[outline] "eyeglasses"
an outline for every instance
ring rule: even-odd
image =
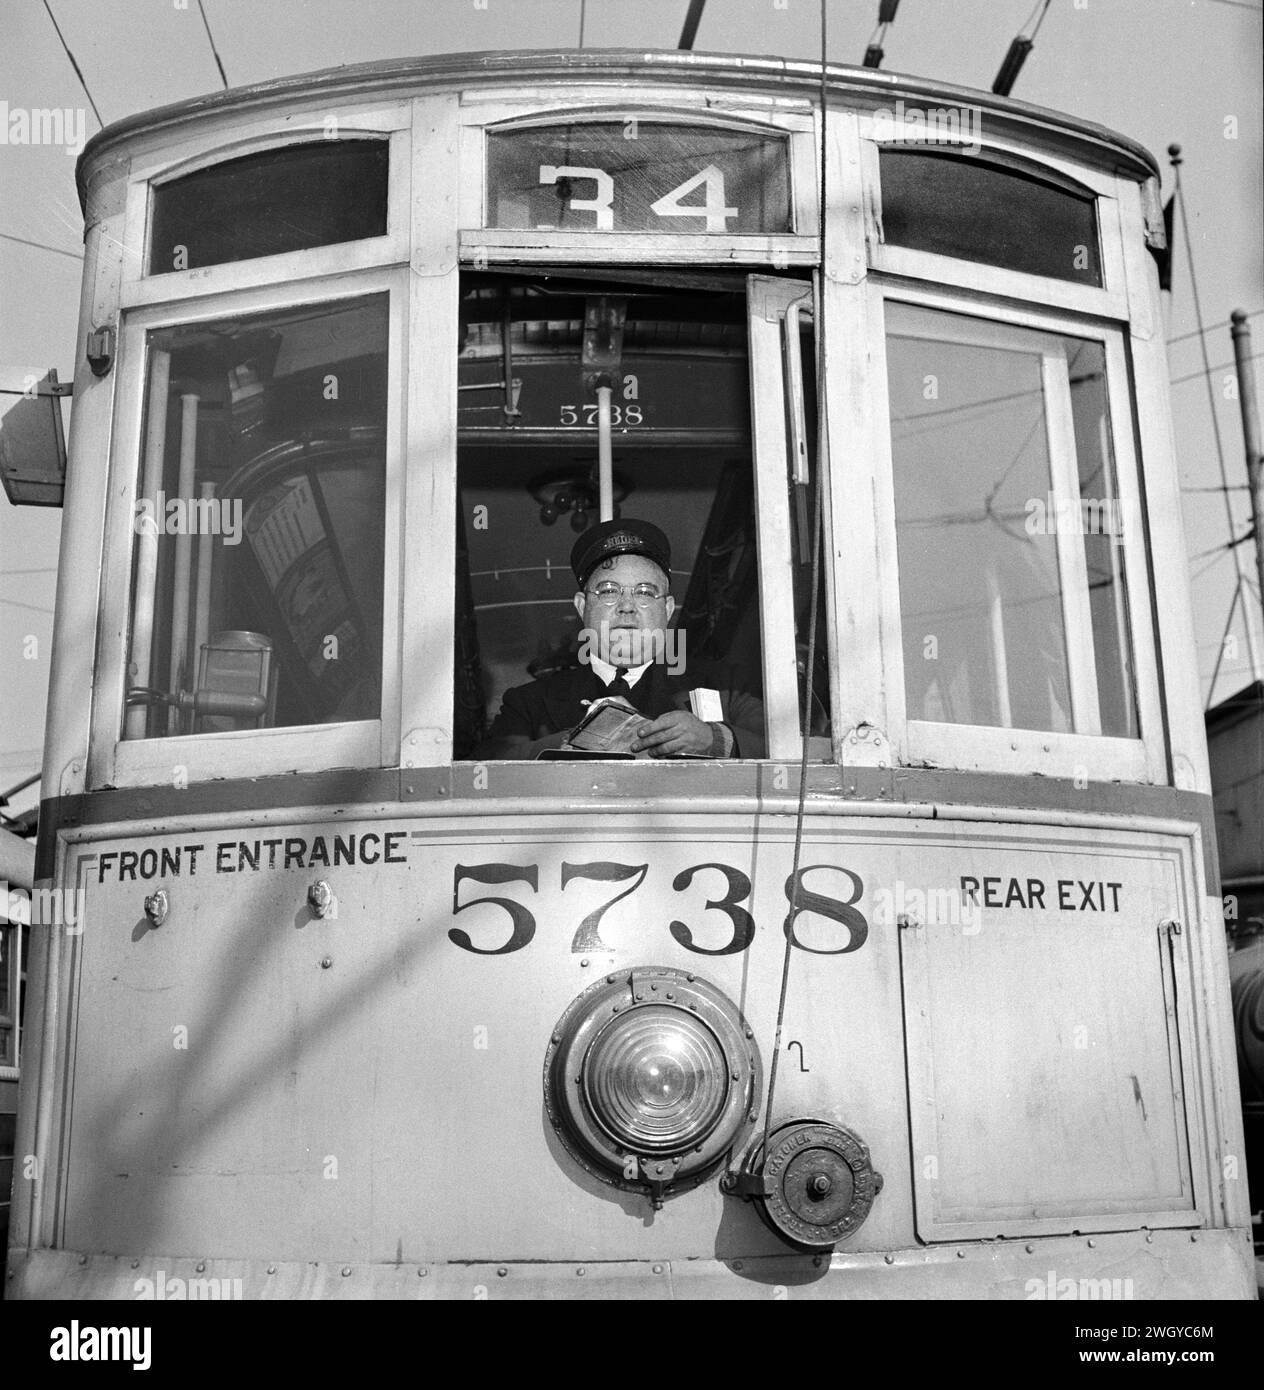
[[[609,605],[616,603],[621,595],[628,594],[637,607],[648,607],[664,598],[652,584],[642,583],[631,586],[623,586],[611,581],[603,581],[588,591],[589,596],[598,604]]]

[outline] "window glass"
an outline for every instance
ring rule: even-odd
[[[663,234],[765,234],[791,232],[788,138],[708,127],[690,127],[629,117],[625,120],[559,124],[487,135],[487,223],[488,227],[568,231],[651,231]]]
[[[189,269],[385,235],[387,230],[388,141],[358,139],[302,143],[225,161],[155,187],[148,267],[149,274]]]
[[[474,277],[465,277],[459,371],[459,482],[455,758],[536,757],[540,746],[507,748],[497,716],[517,701],[505,696],[530,684],[542,698],[591,676],[601,640],[573,602],[579,587],[569,565],[573,545],[597,527],[597,394],[587,384],[581,358],[586,314],[596,300],[617,299],[625,315],[613,402],[613,467],[616,516],[651,523],[670,543],[671,613],[652,663],[673,699],[693,690],[716,690],[743,759],[763,756],[766,745],[759,597],[759,555],[751,449],[745,296],[740,293]],[[532,746],[565,733],[578,713],[568,693],[529,730]]]
[[[125,735],[130,738],[377,718],[380,711],[388,296],[374,297],[156,331],[148,339],[149,384],[136,511],[131,645]]]
[[[888,360],[906,697],[909,719],[1133,737],[1139,736],[1124,580],[1124,542],[1132,530],[1116,486],[1107,407],[1104,350],[1099,342],[1026,330],[890,302],[887,307]]]
[[[889,244],[1094,286],[1102,283],[1095,199],[1088,193],[1079,194],[1012,169],[943,153],[895,147],[879,151],[884,240]]]

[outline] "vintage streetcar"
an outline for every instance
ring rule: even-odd
[[[79,159],[86,255],[65,478],[9,467],[11,493],[64,507],[6,1289],[12,1298],[1251,1297],[1254,1277],[1223,925],[1155,266],[1164,231],[1154,159],[1124,136],[1016,101],[877,71],[738,56],[586,51],[461,55],[336,69],[197,99],[113,124]],[[658,653],[706,712],[720,689],[744,691],[760,713],[728,756],[495,758],[482,751],[506,690],[575,668],[584,654],[570,549],[601,522],[626,519],[666,533],[675,611]]]

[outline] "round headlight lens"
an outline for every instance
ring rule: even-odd
[[[576,996],[558,1021],[545,1057],[544,1084],[546,1110],[556,1133],[571,1156],[589,1173],[622,1189],[648,1188],[656,1203],[667,1188],[701,1180],[755,1124],[761,1088],[761,1067],[754,1039],[739,1010],[722,991],[694,974],[652,965],[611,975]]]
[[[586,1100],[598,1124],[617,1141],[634,1151],[671,1152],[701,1142],[713,1129],[723,1113],[728,1094],[728,1068],[722,1047],[714,1033],[695,1017],[679,1009],[657,1006],[644,1008],[613,1018],[592,1043],[583,1072]]]

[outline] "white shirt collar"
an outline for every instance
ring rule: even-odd
[[[594,654],[589,654],[589,665],[606,686],[610,685],[616,677],[616,667],[598,657]],[[625,675],[625,679],[629,687],[635,686],[639,679],[653,662],[647,662],[639,666],[628,668]]]

